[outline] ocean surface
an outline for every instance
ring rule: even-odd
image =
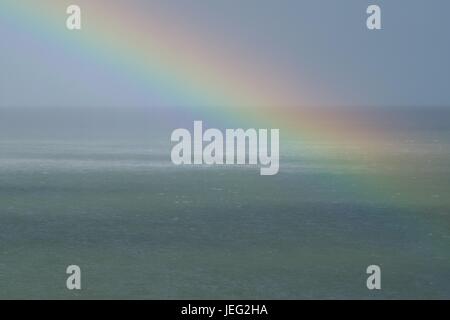
[[[23,298],[204,299],[387,298],[450,298],[450,156],[447,142],[430,139],[424,142],[405,140],[403,149],[391,150],[376,160],[350,157],[346,149],[335,145],[302,145],[298,152],[288,144],[283,145],[279,175],[261,178],[258,167],[240,166],[174,166],[170,161],[170,145],[156,145],[146,141],[122,140],[1,140],[0,148],[0,298]],[[382,290],[369,291],[366,287],[366,267],[373,264],[380,265],[382,272]],[[66,268],[74,263],[82,269],[82,291],[66,290]]]

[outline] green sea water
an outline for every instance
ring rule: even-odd
[[[267,299],[326,298],[450,298],[450,207],[448,203],[450,165],[447,147],[436,145],[421,155],[417,144],[409,147],[415,152],[402,154],[402,166],[388,171],[355,164],[342,152],[331,150],[329,160],[319,154],[317,146],[306,146],[307,150],[299,155],[284,147],[279,175],[262,178],[257,167],[176,167],[171,164],[167,147],[155,147],[146,142],[116,141],[3,140],[0,145],[0,298],[114,299]],[[389,181],[415,179],[420,197],[402,197],[400,190],[390,190]],[[66,268],[74,263],[82,269],[82,291],[66,290]],[[380,265],[382,272],[382,290],[369,291],[366,286],[366,267],[373,264]]]

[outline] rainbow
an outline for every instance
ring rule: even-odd
[[[341,112],[322,111],[311,108],[298,87],[282,78],[272,67],[262,66],[253,67],[248,64],[241,64],[239,57],[234,57],[222,52],[212,52],[198,30],[191,30],[187,32],[179,17],[171,18],[154,8],[143,13],[129,5],[120,5],[116,2],[90,1],[77,1],[84,8],[88,19],[84,23],[84,29],[79,36],[71,37],[65,26],[65,3],[46,0],[36,2],[8,1],[1,4],[9,10],[1,10],[5,13],[14,11],[13,19],[21,17],[17,24],[27,20],[29,28],[41,36],[43,31],[68,49],[82,47],[85,53],[103,63],[107,62],[134,78],[138,77],[144,85],[157,89],[165,99],[180,108],[195,108],[207,113],[222,116],[253,119],[292,131],[294,136],[317,141],[346,142],[353,145],[367,133],[367,127],[355,133],[351,131],[354,126],[351,117],[343,117]],[[377,141],[371,137],[371,148],[375,147]],[[12,16],[6,13],[5,18]]]
[[[352,116],[337,110],[324,110],[320,108],[312,108],[307,96],[296,84],[286,80],[288,76],[281,74],[272,66],[244,63],[241,58],[223,50],[216,50],[208,44],[207,37],[190,25],[185,25],[182,18],[170,16],[158,7],[140,11],[139,5],[131,5],[124,2],[77,0],[87,16],[83,21],[83,30],[74,36],[69,36],[69,31],[65,27],[65,9],[69,3],[48,0],[32,1],[3,0],[0,5],[0,16],[15,27],[22,28],[48,41],[55,42],[68,50],[75,49],[98,63],[106,63],[122,74],[138,81],[143,87],[150,87],[176,108],[199,111],[219,118],[223,117],[254,120],[283,130],[283,134],[292,140],[325,143],[344,146],[350,145],[357,155],[368,154],[371,160],[376,159],[390,138],[383,131],[363,126]],[[375,177],[370,181],[363,182],[376,186],[393,184]]]

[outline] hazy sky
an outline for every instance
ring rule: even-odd
[[[347,0],[270,1],[266,0],[226,1],[190,0],[174,1],[127,1],[127,8],[134,6],[144,12],[155,7],[162,8],[168,16],[173,16],[176,27],[176,16],[182,16],[184,23],[193,26],[193,30],[202,30],[206,41],[210,40],[211,48],[219,43],[223,52],[228,50],[241,55],[245,60],[254,57],[260,62],[277,67],[281,74],[289,74],[289,81],[300,81],[303,90],[309,93],[311,103],[319,105],[410,106],[450,105],[450,30],[448,18],[450,2],[443,0],[424,1],[419,0],[375,1]],[[12,13],[8,20],[0,19],[1,54],[0,103],[1,107],[46,106],[105,106],[126,104],[130,106],[156,103],[151,96],[151,88],[140,88],[129,75],[123,76],[119,70],[108,71],[103,65],[89,61],[89,57],[81,56],[67,48],[44,30],[40,31],[36,22],[28,23]],[[377,3],[382,7],[383,31],[369,32],[365,27],[365,9],[368,3]],[[89,15],[89,4],[85,1],[78,1],[85,5],[84,9]],[[39,36],[31,32],[30,28],[38,30]],[[95,23],[94,17],[90,16],[89,24]],[[90,32],[87,25],[83,32]]]
[[[194,34],[204,45],[200,50],[215,52],[238,59],[254,68],[267,67],[282,75],[281,81],[302,92],[311,106],[355,106],[362,109],[381,107],[450,107],[450,30],[448,16],[450,5],[449,0],[398,0],[394,1],[366,0],[276,0],[217,1],[201,0],[159,0],[155,1],[114,1],[151,19],[157,11],[174,33]],[[59,109],[67,110],[98,109],[97,116],[106,108],[147,109],[146,113],[161,112],[168,118],[179,116],[183,111],[167,108],[173,104],[183,104],[183,100],[171,101],[171,90],[162,93],[150,83],[144,83],[132,73],[107,63],[108,53],[99,54],[69,46],[61,36],[89,37],[89,33],[102,18],[94,15],[87,0],[55,1],[55,8],[61,8],[61,23],[42,29],[40,25],[46,18],[46,9],[34,10],[31,19],[0,4],[0,107],[5,125],[9,122],[7,110],[14,109],[15,118],[25,120],[20,110]],[[65,28],[65,6],[76,2],[82,7],[83,29],[77,36],[58,28]],[[382,31],[368,31],[366,27],[366,9],[369,4],[379,4],[382,9]],[[96,38],[96,43],[102,47],[102,39]],[[108,1],[104,1],[106,15]],[[16,0],[23,3],[36,1]]]

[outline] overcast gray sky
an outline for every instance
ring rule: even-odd
[[[178,19],[182,20],[183,32],[201,31],[196,35],[208,44],[203,50],[219,50],[226,56],[228,52],[245,61],[258,61],[258,65],[269,66],[287,77],[284,81],[297,86],[308,95],[308,104],[320,106],[353,106],[361,109],[382,107],[387,108],[411,108],[450,107],[450,2],[446,0],[398,0],[394,1],[372,0],[261,0],[231,1],[187,0],[121,1],[130,10],[137,10],[150,19],[156,8],[164,13],[164,19],[170,19],[176,31]],[[77,112],[63,110],[90,109],[92,116],[101,117],[105,108],[142,111],[149,117],[158,115],[159,119],[172,119],[184,116],[180,110],[165,107],[172,105],[170,90],[162,93],[150,85],[143,85],[138,77],[102,62],[96,55],[71,46],[57,36],[59,31],[41,27],[39,21],[47,16],[45,10],[34,10],[31,18],[0,4],[0,107],[3,119],[2,125],[19,125],[8,119],[8,114],[19,123],[28,122],[28,127],[33,127],[33,115],[26,119],[21,110],[50,110],[61,109],[55,117],[59,119],[76,118]],[[367,31],[365,23],[368,4],[379,4],[382,9],[382,31]],[[89,10],[89,0],[67,1],[80,4],[86,18],[81,37],[86,37],[96,18]],[[139,116],[130,116],[129,123],[148,123]],[[65,1],[55,1],[60,6],[65,7]],[[66,15],[62,11],[61,28]],[[44,119],[48,116],[42,113],[39,118]],[[16,0],[23,3],[36,1]],[[107,123],[118,125],[116,120]],[[117,113],[115,119],[123,119]],[[107,12],[107,1],[103,1]],[[101,46],[101,39],[96,39]]]

